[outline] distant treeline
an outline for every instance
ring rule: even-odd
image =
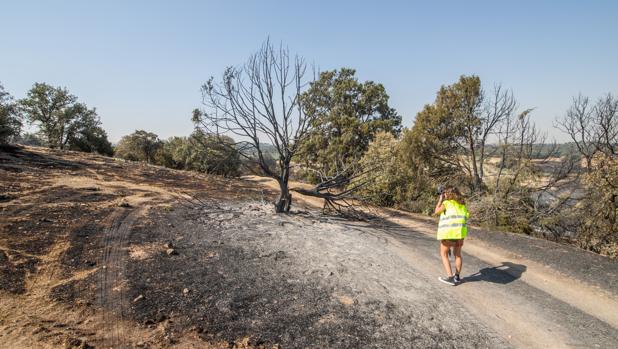
[[[565,143],[556,143],[534,144],[532,146],[532,158],[537,159],[543,159],[549,157],[582,156],[580,155],[574,142],[567,142]],[[485,147],[487,148],[487,153],[493,156],[500,153],[500,146],[495,144],[489,144]]]

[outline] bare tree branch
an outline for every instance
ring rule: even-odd
[[[243,67],[230,67],[225,70],[221,82],[215,82],[212,77],[202,88],[204,109],[193,114],[195,124],[206,132],[222,137],[231,136],[239,139],[235,145],[243,158],[256,163],[264,174],[277,180],[281,190],[279,198],[275,205],[277,213],[290,210],[291,198],[288,186],[291,162],[299,144],[306,136],[310,126],[309,117],[304,112],[299,98],[307,82],[304,77],[306,72],[305,60],[297,56],[292,59],[288,49],[281,44],[276,49],[268,39],[262,46],[259,51],[250,57]],[[264,151],[264,141],[272,144],[276,153],[275,166],[271,166],[270,155]]]

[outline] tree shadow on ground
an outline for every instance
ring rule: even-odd
[[[463,278],[463,282],[473,282],[482,281],[503,284],[508,284],[520,278],[521,276],[527,269],[525,265],[508,262],[502,262],[502,264],[498,266],[484,268],[473,274]]]

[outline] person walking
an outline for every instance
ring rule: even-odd
[[[440,281],[449,285],[455,286],[461,282],[462,258],[461,253],[465,238],[467,235],[467,221],[469,217],[469,213],[465,205],[465,201],[459,190],[455,187],[450,186],[443,190],[436,205],[434,213],[440,216],[437,232],[437,238],[440,242],[440,254],[444,268],[446,272],[447,277],[439,277]],[[455,274],[453,274],[449,256],[451,247],[455,258]]]

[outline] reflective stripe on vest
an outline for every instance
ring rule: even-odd
[[[440,221],[446,220],[449,219],[467,219],[467,216],[465,215],[450,215],[448,216],[442,216],[440,217]]]
[[[467,224],[465,223],[454,223],[452,224],[441,224],[439,225],[439,229],[442,228],[459,227],[467,227]]]

